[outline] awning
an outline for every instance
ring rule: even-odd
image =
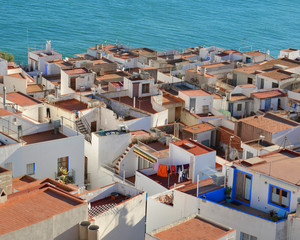
[[[135,147],[134,147],[133,151],[137,154],[153,163],[156,163],[157,161],[158,160],[153,157],[147,154],[139,149]]]

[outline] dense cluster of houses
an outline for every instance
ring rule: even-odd
[[[267,52],[255,51],[243,52],[215,47],[194,47],[179,51],[175,50],[157,51],[147,48],[134,48],[119,44],[98,44],[88,48],[87,52],[64,58],[52,48],[51,41],[47,41],[45,49],[28,51],[28,66],[22,67],[13,62],[0,59],[0,216],[0,239],[77,239],[81,240],[110,239],[238,239],[245,240],[272,239],[276,240],[299,239],[300,229],[300,50],[290,48],[282,50],[276,60]]]

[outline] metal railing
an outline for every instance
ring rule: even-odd
[[[125,171],[123,171],[123,177],[115,173],[115,168],[112,167],[114,166],[110,166],[106,164],[101,164],[100,166],[104,168],[109,171],[112,175],[114,177],[121,181],[123,183],[125,183],[131,186],[135,186],[135,184],[129,181],[125,178]]]

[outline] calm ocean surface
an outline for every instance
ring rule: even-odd
[[[71,56],[75,53],[84,52],[89,46],[106,41],[112,43],[119,42],[135,47],[146,46],[157,50],[174,49],[180,49],[198,45],[206,46],[215,45],[226,48],[233,48],[238,49],[243,46],[253,46],[253,49],[270,50],[272,56],[277,56],[280,49],[291,47],[300,49],[300,0],[209,0],[160,0],[133,0],[127,1],[117,0],[87,0],[83,1],[75,0],[0,0],[0,49],[14,53],[17,62],[26,63],[27,45],[27,27],[29,34],[29,47],[40,49],[47,39],[52,40],[53,49],[60,52],[65,56]]]

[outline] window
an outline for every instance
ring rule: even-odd
[[[142,93],[149,93],[150,91],[149,86],[150,86],[149,82],[148,84],[142,84]]]
[[[269,203],[277,205],[282,208],[288,209],[289,208],[290,192],[290,191],[285,190],[272,185],[270,185],[269,198]]]
[[[253,153],[248,151],[247,151],[246,155],[246,159],[253,158]]]
[[[209,111],[209,105],[203,105],[202,108],[203,113],[208,113]]]
[[[261,80],[260,89],[263,89],[264,87],[264,79],[262,78]]]
[[[9,163],[5,163],[4,166],[5,168],[12,171],[12,162],[7,162]]]
[[[27,175],[34,175],[35,173],[35,163],[31,163],[26,165],[27,171]]]
[[[241,232],[240,235],[240,240],[257,240],[257,237],[253,236],[252,235]]]
[[[138,159],[138,170],[147,169],[147,168],[151,168],[153,167],[153,163],[149,161],[148,160],[143,158],[139,156]]]
[[[237,107],[237,111],[242,111],[242,104],[238,104]]]
[[[252,78],[248,78],[248,79],[247,83],[250,84],[252,84],[253,83],[253,79]]]
[[[60,172],[60,169],[61,167],[68,170],[67,171],[69,170],[69,158],[68,156],[66,157],[58,158],[58,172]]]
[[[251,58],[250,57],[246,57],[246,63],[251,63]]]
[[[279,84],[274,82],[272,82],[272,88],[278,88],[279,86]]]

